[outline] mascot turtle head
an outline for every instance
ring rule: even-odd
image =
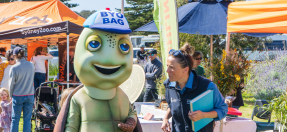
[[[133,64],[132,60],[133,56],[133,47],[130,39],[128,34],[131,33],[131,30],[126,19],[122,14],[112,11],[106,10],[102,10],[104,11],[99,11],[93,14],[85,21],[84,26],[85,27],[80,36],[76,45],[75,55],[74,60],[74,68],[77,75],[80,80],[84,85],[104,90],[115,88],[128,79],[131,73]]]

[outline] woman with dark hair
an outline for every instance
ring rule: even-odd
[[[3,78],[1,82],[1,88],[6,88],[10,91],[9,85],[8,81],[9,83],[9,73],[11,68],[16,62],[16,61],[13,57],[13,50],[11,49],[7,51],[5,57],[6,57],[8,62],[8,66],[4,69],[4,74]]]
[[[20,47],[16,47],[13,51],[13,56],[15,60],[16,58],[16,64],[12,66],[9,75],[10,96],[12,97],[12,117],[11,132],[18,132],[19,130],[19,121],[21,116],[22,108],[23,110],[23,118],[24,122],[23,129],[24,132],[31,132],[31,120],[32,112],[34,101],[34,95],[35,91],[33,85],[34,71],[35,67],[34,69],[33,63],[30,62],[25,60],[24,50]]]
[[[35,89],[39,87],[41,83],[45,82],[46,78],[46,72],[45,61],[49,59],[52,59],[53,57],[53,56],[47,53],[43,52],[43,47],[39,47],[34,51],[36,51],[35,56],[32,57],[31,61],[33,61],[35,66],[35,70],[34,83],[34,87]]]
[[[196,51],[192,54],[192,58],[194,61],[193,70],[194,68],[198,76],[199,75],[205,77],[207,77],[203,74],[205,74],[204,68],[201,66],[200,65],[204,56],[202,53],[203,52],[197,51]]]
[[[228,105],[224,103],[224,99],[217,87],[214,83],[207,79],[197,75],[197,74],[193,69],[193,61],[190,55],[190,48],[189,44],[185,44],[180,50],[170,50],[169,55],[167,59],[167,67],[168,79],[164,83],[166,90],[165,96],[169,107],[165,116],[161,127],[163,131],[170,131],[170,128],[168,120],[172,117],[172,132],[192,132],[191,121],[197,121],[204,118],[213,118],[216,122],[216,120],[220,120],[226,116],[228,110],[227,106]],[[213,110],[209,112],[205,112],[199,111],[190,112],[190,108],[189,101],[207,90],[213,90],[214,96],[214,106]],[[213,132],[213,121],[207,125],[197,132]]]

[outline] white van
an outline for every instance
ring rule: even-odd
[[[157,42],[160,40],[160,37],[157,33],[156,35],[140,36],[130,36],[132,43],[134,48],[139,48],[140,45],[143,44],[146,46],[144,47],[151,47]]]

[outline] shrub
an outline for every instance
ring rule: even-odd
[[[247,75],[245,74],[248,72],[251,65],[251,61],[247,61],[246,59],[247,57],[242,54],[238,54],[236,49],[234,51],[232,49],[228,56],[224,49],[221,57],[216,57],[212,59],[212,63],[211,64],[210,60],[205,59],[204,66],[206,71],[206,75],[208,76],[212,74],[213,78],[214,77],[213,81],[217,86],[222,95],[225,96],[231,92],[233,90],[237,90],[234,88],[239,87],[239,86],[243,77]]]
[[[286,111],[287,107],[287,95],[283,93],[282,95],[277,98],[275,98],[270,102],[269,103],[269,104],[263,107],[266,110],[274,113],[275,117],[277,122],[283,125],[282,129],[286,129],[287,127],[287,109]]]
[[[270,100],[280,96],[286,89],[287,85],[287,52],[285,51],[277,51],[276,53],[271,56],[273,57],[266,56],[264,61],[260,62],[258,62],[254,65],[253,65],[252,69],[246,78],[246,89],[251,92],[254,96],[255,99]]]

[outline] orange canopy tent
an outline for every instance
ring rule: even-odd
[[[67,33],[65,32],[80,34],[83,28],[82,26],[85,20],[85,19],[81,17],[75,13],[58,0],[51,0],[49,1],[30,1],[16,2],[6,3],[0,4],[0,40],[5,39],[22,38],[40,36],[49,35],[59,33]]]
[[[287,1],[285,0],[259,0],[257,1],[253,1],[235,2],[231,3],[228,8],[227,31],[227,40],[226,49],[227,53],[229,51],[230,33],[237,33],[241,32],[248,33],[287,33]]]
[[[0,43],[4,43],[10,40],[8,39],[14,39],[18,38],[27,40],[27,44],[28,48],[34,49],[41,44],[39,44],[40,40],[43,40],[43,35],[49,38],[54,37],[63,36],[63,32],[67,38],[67,53],[69,53],[69,40],[70,35],[77,35],[81,33],[83,29],[83,24],[85,19],[81,17],[71,10],[64,4],[58,0],[52,0],[48,1],[27,1],[4,3],[0,4]],[[30,59],[32,54],[33,54],[34,50],[28,50],[28,60]],[[69,70],[69,63],[66,64]],[[70,56],[67,54],[67,58]]]

